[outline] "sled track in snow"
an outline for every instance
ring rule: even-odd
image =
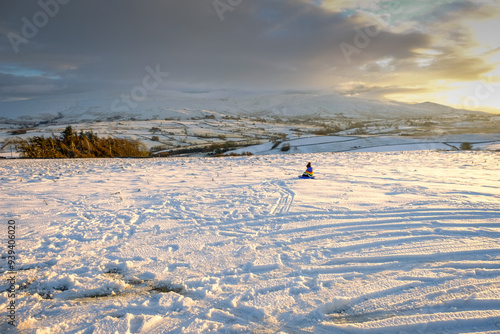
[[[295,195],[295,193],[289,189],[283,181],[276,181],[272,183],[280,195],[280,196],[275,205],[270,209],[269,215],[273,216],[287,214],[290,209],[291,205],[292,206]]]

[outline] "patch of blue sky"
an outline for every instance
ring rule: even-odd
[[[433,12],[437,7],[453,3],[463,3],[463,0],[441,0],[425,1],[403,0],[389,0],[380,2],[379,7],[380,9],[373,11],[374,14],[383,15],[389,15],[391,19],[391,23],[395,23],[405,21],[411,21],[423,17],[428,14]]]
[[[56,76],[50,76],[48,75],[44,72],[40,70],[36,69],[23,67],[16,64],[1,64],[0,62],[0,73],[14,75],[14,76],[25,77],[44,77],[50,79],[60,79],[60,77]]]
[[[18,65],[8,64],[0,64],[0,72],[5,74],[9,74],[17,76],[32,77],[43,76],[44,72],[41,71],[36,69],[25,68]]]
[[[351,9],[344,9],[341,11],[341,15],[346,16],[344,17],[348,17],[353,15],[357,12],[355,10]]]

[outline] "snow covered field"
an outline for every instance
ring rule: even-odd
[[[16,315],[21,333],[197,333],[201,332],[310,333],[436,333],[498,333],[500,329],[500,154],[493,152],[446,152],[425,151],[385,153],[326,153],[277,155],[223,158],[118,159],[86,160],[0,160],[3,235],[0,295],[0,332],[7,332],[8,278],[14,275],[6,271],[7,220],[16,220],[17,231]],[[317,177],[314,181],[296,178],[311,160]]]

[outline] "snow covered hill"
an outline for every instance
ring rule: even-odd
[[[195,92],[163,91],[158,90],[137,101],[123,102],[122,95],[128,92],[103,92],[85,93],[21,101],[0,102],[0,123],[33,125],[39,123],[78,123],[86,121],[126,119],[179,118],[184,119],[208,115],[278,116],[283,117],[299,116],[320,117],[343,116],[355,118],[371,119],[375,118],[388,119],[414,117],[426,117],[452,115],[477,114],[481,113],[459,110],[440,105],[428,103],[418,104],[407,104],[396,102],[385,102],[317,92],[263,93],[240,92],[234,91]]]
[[[15,278],[17,330],[22,333],[305,333],[495,333],[500,327],[500,208],[499,155],[493,152],[424,152],[404,153],[327,153],[217,158],[54,160],[0,160],[3,240],[7,241],[7,220],[15,220],[16,252],[15,273],[8,271],[4,246],[0,266],[0,332],[7,333],[10,327],[5,311],[10,303],[8,278]],[[309,181],[296,178],[311,160],[317,178]]]

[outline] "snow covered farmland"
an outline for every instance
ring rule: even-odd
[[[84,160],[1,160],[0,166],[3,225],[11,218],[17,222],[16,306],[17,328],[24,333],[198,333],[202,332],[313,333],[403,332],[490,333],[500,331],[500,205],[499,154],[494,152],[421,152],[385,153],[326,153],[277,155],[223,158],[120,159]],[[6,316],[8,279],[6,256],[2,255],[0,332],[9,330]],[[311,160],[318,179],[302,181],[296,177]],[[6,244],[7,227],[2,238]]]

